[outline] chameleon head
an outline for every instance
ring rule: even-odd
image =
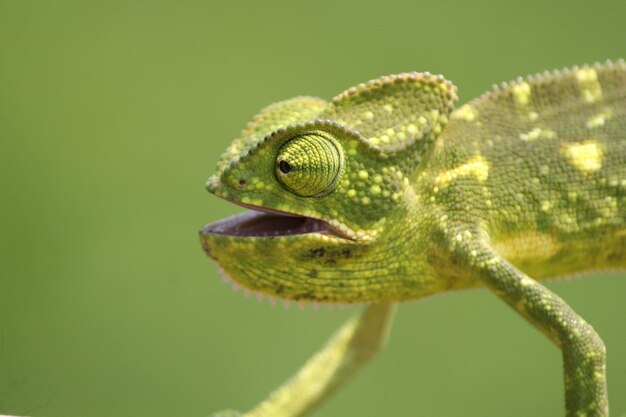
[[[229,277],[250,290],[292,300],[327,302],[360,302],[394,298],[394,283],[387,280],[397,262],[388,258],[397,238],[395,231],[409,208],[405,203],[411,191],[410,178],[432,147],[434,140],[443,127],[456,99],[454,86],[440,76],[412,73],[382,78],[347,90],[328,103],[318,98],[300,97],[272,105],[261,111],[221,157],[216,173],[207,182],[208,192],[250,209],[243,213],[205,226],[199,234],[205,252],[218,263]]]

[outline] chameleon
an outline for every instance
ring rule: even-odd
[[[233,282],[256,294],[302,303],[365,304],[360,314],[348,320],[310,360],[288,381],[247,413],[223,410],[218,416],[275,417],[301,416],[310,413],[385,345],[397,304],[447,291],[486,287],[540,331],[562,352],[566,417],[603,417],[609,415],[605,368],[606,348],[598,333],[561,298],[541,283],[545,279],[601,270],[623,270],[626,266],[626,63],[621,60],[542,73],[504,83],[456,109],[456,87],[441,75],[413,72],[381,77],[345,90],[330,101],[305,95],[270,105],[257,114],[217,162],[217,172],[206,181],[207,191],[245,208],[246,212],[204,226],[199,233],[203,249]]]

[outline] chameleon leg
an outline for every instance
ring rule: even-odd
[[[473,259],[481,270],[481,275],[486,284],[503,300],[551,339],[562,351],[564,370],[566,413],[567,417],[608,417],[608,403],[605,372],[605,360],[606,350],[603,342],[592,326],[583,319],[562,299],[545,287],[521,272],[502,258],[487,251]]]
[[[386,342],[396,305],[391,303],[379,303],[369,305],[361,314],[348,320],[333,336],[322,349],[315,354],[290,380],[270,394],[267,399],[252,410],[244,414],[245,417],[292,417],[305,415],[312,410],[350,378],[365,362],[371,358],[382,348]]]

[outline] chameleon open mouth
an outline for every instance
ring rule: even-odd
[[[325,234],[338,235],[331,226],[321,220],[305,217],[289,215],[284,215],[253,210],[252,210],[227,218],[205,226],[201,231],[205,234],[217,234],[244,237],[271,237],[278,236],[297,235],[311,233],[320,233]]]
[[[343,238],[347,238],[329,224],[322,220],[258,206],[251,205],[237,201],[227,200],[249,209],[243,213],[232,216],[204,226],[201,231],[202,234],[215,234],[242,237],[272,237],[298,235],[312,233],[325,234]]]

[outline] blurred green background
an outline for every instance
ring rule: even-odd
[[[305,93],[330,98],[348,86],[385,74],[413,70],[443,73],[459,86],[462,103],[488,89],[491,84],[523,74],[626,55],[626,8],[622,1],[399,1],[369,2],[283,1],[227,2],[191,1],[0,1],[0,413],[41,416],[205,416],[221,408],[248,409],[291,374],[354,311],[328,312],[289,310],[250,300],[222,285],[214,267],[200,249],[196,232],[203,224],[240,210],[205,193],[203,186],[221,152],[260,108],[272,102]],[[402,305],[387,349],[315,416],[563,416],[560,354],[557,349],[486,290],[476,290]],[[548,284],[599,330],[608,346],[612,416],[626,414],[626,277],[624,273]]]

